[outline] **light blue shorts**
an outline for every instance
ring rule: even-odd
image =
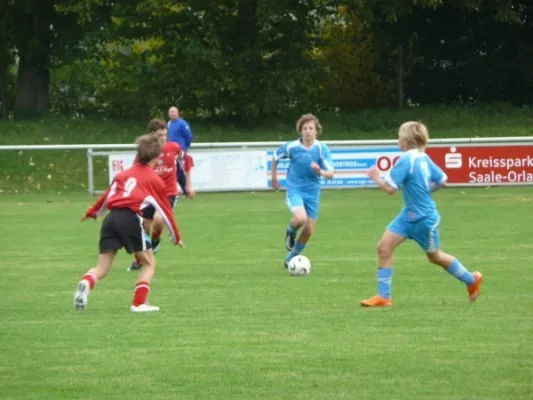
[[[293,212],[294,208],[300,207],[304,206],[307,216],[316,220],[318,219],[318,215],[320,202],[320,192],[316,193],[307,193],[292,189],[288,189],[286,193],[286,203],[290,211]]]
[[[396,234],[415,241],[425,252],[434,252],[439,249],[440,245],[439,227],[440,223],[440,215],[436,213],[413,222],[409,221],[405,213],[401,213],[388,225],[387,229]]]

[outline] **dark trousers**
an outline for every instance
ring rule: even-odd
[[[186,175],[184,171],[181,167],[178,160],[177,162],[176,160],[177,176],[177,181],[184,195],[188,194],[186,190]]]

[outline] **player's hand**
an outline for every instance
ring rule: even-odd
[[[271,184],[273,189],[280,190],[281,188],[281,186],[277,178],[273,178]]]
[[[321,169],[319,165],[315,162],[312,162],[311,165],[312,170],[318,175],[319,174],[320,174]]]
[[[185,247],[183,241],[180,239],[176,244],[181,248],[184,248]]]
[[[377,181],[380,179],[380,171],[375,165],[371,167],[368,172],[368,175],[372,180],[376,182]]]
[[[195,197],[195,190],[191,187],[187,187],[186,190],[187,192],[186,197],[192,199]]]
[[[88,219],[94,219],[96,222],[97,218],[95,215],[91,215],[85,214],[80,220],[80,222],[83,222]]]

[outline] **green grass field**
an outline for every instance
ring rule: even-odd
[[[161,306],[161,312],[140,316],[129,311],[136,274],[125,271],[131,259],[121,253],[109,277],[98,283],[85,314],[75,313],[71,299],[77,282],[96,259],[99,223],[77,221],[93,198],[81,194],[1,196],[0,203],[2,227],[2,278],[0,282],[0,399],[341,399],[528,400],[533,398],[533,321],[532,306],[533,196],[530,188],[487,189],[447,189],[435,195],[443,218],[441,233],[444,248],[456,255],[466,266],[483,272],[486,278],[479,301],[469,305],[465,287],[444,272],[428,264],[414,242],[406,244],[397,252],[394,282],[394,307],[385,310],[360,308],[359,300],[375,294],[375,245],[387,223],[397,214],[402,200],[372,190],[328,191],[323,194],[320,222],[307,252],[314,266],[310,277],[291,278],[282,267],[284,232],[288,218],[283,193],[200,194],[195,200],[184,200],[175,210],[187,247],[182,250],[164,241],[149,302]]]

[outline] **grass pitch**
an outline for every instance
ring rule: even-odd
[[[372,190],[323,192],[321,212],[315,235],[305,253],[314,264],[311,276],[300,278],[290,277],[282,266],[284,233],[289,216],[284,203],[284,193],[199,194],[196,200],[184,200],[174,209],[187,247],[182,250],[164,240],[149,301],[162,308],[159,313],[137,315],[128,311],[137,274],[125,271],[131,259],[121,252],[109,276],[92,291],[86,313],[76,314],[72,304],[73,291],[81,276],[96,260],[99,223],[88,221],[80,226],[78,219],[93,200],[84,194],[0,196],[0,218],[4,232],[0,240],[3,264],[0,282],[0,398],[5,399],[255,399],[533,399],[533,322],[532,305],[533,196],[530,188],[447,189],[435,195],[442,215],[441,235],[443,248],[458,257],[469,269],[482,271],[486,279],[478,303],[469,305],[464,285],[428,263],[414,242],[405,244],[397,253],[393,288],[394,306],[390,309],[361,309],[358,301],[376,293],[375,245],[387,223],[398,213],[402,201]]]

